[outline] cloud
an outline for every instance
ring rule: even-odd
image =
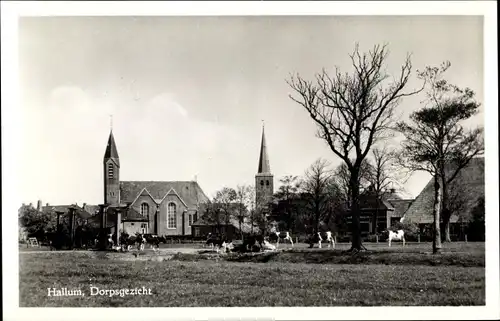
[[[49,106],[50,110],[60,113],[84,113],[89,112],[91,108],[90,104],[90,100],[87,94],[80,87],[74,86],[60,86],[55,88],[50,92],[49,97]]]

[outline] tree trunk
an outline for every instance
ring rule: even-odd
[[[433,230],[433,254],[440,254],[442,246],[441,243],[440,217],[442,197],[442,188],[438,174],[434,178],[434,200],[433,215],[434,219]]]
[[[441,179],[442,197],[442,203],[441,207],[442,211],[441,214],[443,225],[443,232],[444,236],[443,241],[446,242],[451,242],[450,233],[450,226],[451,212],[448,207],[448,187],[445,179],[444,170],[443,171]]]
[[[352,176],[350,181],[351,189],[351,210],[352,222],[351,227],[352,239],[352,243],[351,250],[361,250],[362,246],[361,234],[360,227],[359,190],[358,178],[356,174],[351,173]]]

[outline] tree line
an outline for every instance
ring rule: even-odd
[[[461,88],[448,82],[443,75],[451,66],[451,62],[445,62],[438,67],[427,66],[423,71],[416,71],[417,79],[420,83],[416,88],[408,89],[413,69],[410,54],[406,57],[397,74],[391,75],[387,73],[388,45],[377,45],[367,52],[363,53],[356,44],[353,53],[349,55],[353,68],[352,73],[342,72],[336,67],[331,73],[324,69],[315,75],[314,80],[309,80],[297,74],[293,74],[286,80],[293,92],[289,97],[307,111],[310,117],[317,124],[317,136],[325,141],[335,156],[343,162],[346,178],[349,204],[349,208],[353,221],[351,228],[352,236],[352,251],[362,250],[360,222],[360,192],[363,166],[371,150],[384,145],[397,134],[404,136],[400,148],[395,154],[400,168],[410,172],[425,171],[431,174],[434,180],[433,233],[433,253],[440,253],[442,246],[440,222],[444,225],[445,240],[449,240],[449,229],[451,213],[449,186],[462,170],[475,157],[484,153],[483,127],[468,129],[461,124],[477,113],[480,105],[475,99],[475,92],[469,88]],[[397,115],[403,99],[424,93],[425,98],[422,102],[422,107],[411,114],[408,121],[399,121]]]

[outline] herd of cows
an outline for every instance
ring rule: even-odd
[[[291,233],[287,231],[279,231],[275,228],[271,228],[267,236],[259,235],[254,235],[245,237],[242,242],[235,242],[223,235],[219,235],[209,234],[206,239],[205,245],[218,252],[250,252],[273,251],[279,247],[280,242],[285,243],[289,243],[293,248],[294,244]],[[116,235],[109,234],[107,235],[104,248],[120,251],[130,251],[134,246],[141,252],[148,246],[155,251],[160,248],[160,243],[167,243],[167,237],[150,234],[143,234],[129,235],[125,233],[121,233],[118,244],[115,245]],[[325,241],[329,248],[335,249],[335,240],[331,231],[313,233],[306,242],[309,243],[309,247],[313,248],[316,244],[318,248],[322,248],[322,245]],[[100,238],[90,233],[80,233],[80,237],[76,238],[76,247],[85,249],[94,248],[102,248],[100,245]],[[402,241],[403,246],[405,246],[405,234],[404,230],[385,230],[390,248],[392,241]],[[61,245],[64,241],[61,236],[53,235],[40,243],[47,244],[51,249],[61,249]]]
[[[234,245],[232,240],[222,235],[216,235],[209,233],[206,240],[205,245],[218,253],[237,252],[258,252],[275,251],[279,246],[280,242],[289,242],[293,248],[294,243],[292,238],[290,232],[279,231],[275,228],[272,228],[268,236],[258,235],[254,235],[246,237],[241,244]],[[142,234],[130,235],[123,233],[120,237],[120,246],[115,246],[112,235],[109,235],[108,242],[108,246],[113,249],[123,251],[130,251],[133,246],[137,246],[138,251],[143,251],[148,246],[155,251],[160,248],[160,243],[167,243],[166,237],[149,234]],[[309,247],[313,248],[316,243],[318,248],[322,248],[322,243],[326,242],[329,248],[335,249],[335,241],[330,230],[326,232],[318,232],[309,238]],[[388,230],[388,243],[390,248],[392,241],[402,241],[403,247],[405,246],[405,239],[403,230],[394,231]]]

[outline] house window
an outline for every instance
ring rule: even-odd
[[[200,235],[200,230],[197,228],[196,227],[194,231],[195,233],[195,237],[199,237]]]
[[[142,223],[141,226],[141,232],[142,234],[146,234],[147,230],[147,225],[146,223]]]
[[[108,178],[113,178],[114,176],[114,168],[112,163],[108,163]]]
[[[167,228],[171,229],[175,229],[177,227],[176,212],[176,204],[171,202],[171,203],[168,204],[167,213]]]
[[[142,203],[141,206],[140,212],[142,216],[148,216],[149,214],[149,205],[146,203]]]

